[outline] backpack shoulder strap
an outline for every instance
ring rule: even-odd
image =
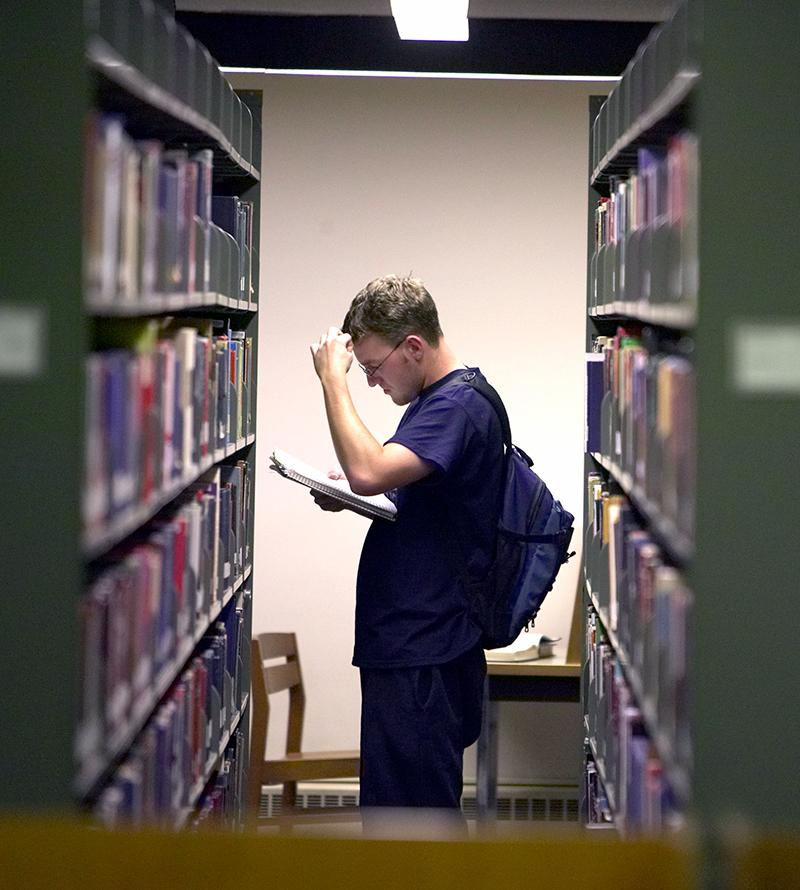
[[[484,396],[490,402],[500,421],[506,452],[510,451],[512,443],[510,423],[506,409],[500,396],[491,384],[472,370],[467,370],[461,375],[460,379]]]

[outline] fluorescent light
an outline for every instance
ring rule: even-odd
[[[483,80],[540,81],[557,82],[592,82],[617,84],[622,76],[594,75],[524,75],[497,73],[443,72],[379,71],[331,69],[281,69],[221,66],[220,70],[225,74],[240,75],[280,75],[303,76],[356,77],[448,79]]]
[[[469,39],[468,13],[469,0],[391,0],[391,10],[401,39],[412,40],[465,41]]]

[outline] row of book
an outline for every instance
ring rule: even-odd
[[[213,826],[218,827],[237,828],[244,824],[246,797],[247,733],[240,723],[232,736],[221,763],[212,781],[204,792],[194,813],[188,823],[190,830]]]
[[[218,294],[251,304],[256,301],[253,238],[253,204],[234,196],[213,194],[213,151],[207,148],[194,152],[179,148],[167,148],[156,139],[134,140],[126,131],[122,116],[92,112],[86,120],[84,242],[86,303],[91,310],[158,308],[166,295],[181,295],[190,303],[194,295],[206,295],[208,303]]]
[[[592,610],[587,612],[586,635],[587,658],[585,696],[585,716],[586,728],[608,797],[615,825],[624,832],[655,832],[682,827],[683,822],[682,807],[676,796],[663,767],[657,748],[649,736],[641,714],[614,649],[605,636],[603,627]]]
[[[637,152],[637,165],[624,177],[612,176],[610,180],[610,196],[600,198],[595,211],[595,247],[589,270],[590,308],[616,303],[667,303],[696,304],[698,288],[698,139],[692,132],[683,131],[670,138],[666,146],[640,147]]]
[[[651,511],[662,517],[689,542],[694,538],[696,461],[695,406],[696,402],[695,371],[683,343],[649,345],[647,332],[629,326],[618,329],[613,337],[596,337],[586,361],[586,451],[601,455],[618,469],[627,488]]]
[[[207,49],[156,0],[93,0],[86,8],[87,31],[90,36],[88,50],[89,61],[105,75],[137,94],[146,92],[149,102],[192,126],[224,147],[229,144],[233,160],[248,169],[254,158],[253,120],[250,110],[236,94]]]
[[[639,703],[651,725],[658,727],[659,741],[677,762],[688,766],[691,762],[688,690],[688,631],[693,597],[683,576],[669,561],[649,531],[642,527],[639,517],[625,496],[613,491],[613,487],[598,473],[590,473],[587,479],[588,495],[587,515],[589,519],[584,544],[586,578],[596,605],[600,610],[633,682]]]
[[[195,479],[202,468],[222,457],[230,446],[236,447],[254,432],[253,403],[254,367],[253,340],[243,332],[216,326],[210,321],[139,319],[109,321],[98,337],[111,347],[89,354],[86,359],[84,527],[88,539],[101,537],[108,524],[130,509],[155,503],[177,486]]]
[[[604,784],[597,765],[589,749],[584,755],[584,786],[583,790],[584,802],[584,816],[589,827],[611,827],[614,823],[614,813]]]
[[[81,691],[76,754],[89,778],[122,748],[144,719],[224,603],[243,582],[251,560],[250,547],[252,472],[246,460],[212,468],[188,488],[172,506],[140,531],[133,540],[109,553],[95,568],[87,590],[80,602],[81,652]]]
[[[113,827],[121,824],[175,826],[184,821],[186,812],[194,809],[241,717],[247,693],[247,661],[249,657],[249,633],[252,597],[247,589],[236,603],[232,602],[202,639],[196,651],[138,737],[134,745],[96,799],[92,812],[103,825]]]
[[[627,66],[620,81],[603,104],[593,124],[591,138],[591,169],[599,174],[602,163],[620,141],[635,139],[651,125],[653,109],[660,104],[659,117],[669,113],[684,102],[700,69],[698,60],[701,26],[701,0],[683,0],[668,19],[651,31]],[[609,158],[608,166],[613,167],[617,154]],[[621,155],[627,144],[619,147]]]

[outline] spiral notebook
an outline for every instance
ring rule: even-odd
[[[395,520],[397,511],[394,503],[386,495],[360,496],[352,492],[346,480],[331,480],[326,474],[283,451],[276,449],[272,452],[270,468],[286,478],[299,483],[313,490],[326,494],[341,502],[346,506],[371,517]]]

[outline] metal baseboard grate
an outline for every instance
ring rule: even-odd
[[[579,822],[578,787],[516,786],[507,788],[498,788],[496,818],[501,821],[546,822]],[[314,809],[357,806],[359,802],[358,785],[337,786],[301,785],[298,790],[297,803],[302,808]],[[259,811],[260,818],[277,817],[281,812],[281,787],[265,787],[262,792]],[[474,787],[467,786],[462,799],[462,809],[467,819],[475,819],[477,815],[477,803]]]

